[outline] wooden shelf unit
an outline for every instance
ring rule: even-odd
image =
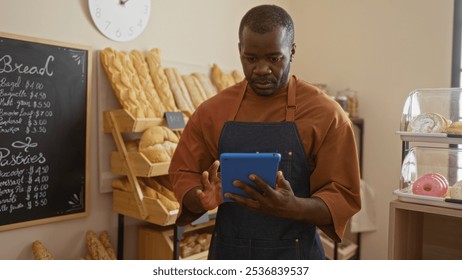
[[[137,177],[153,177],[167,175],[168,173],[169,162],[163,163],[150,163],[145,156],[138,152],[129,152],[125,144],[123,134],[126,133],[141,133],[145,130],[153,126],[167,126],[165,119],[150,118],[152,119],[137,119],[124,109],[108,110],[103,113],[104,119],[103,127],[105,133],[111,133],[118,149],[111,154],[111,171],[116,175],[126,176],[129,182],[130,188],[126,191],[113,189],[113,210],[119,214],[118,225],[118,259],[123,259],[124,229],[124,217],[127,216],[139,220],[144,221],[153,226],[157,226],[158,231],[161,236],[172,236],[172,238],[158,238],[158,234],[154,233],[151,227],[148,234],[144,234],[140,241],[139,246],[140,250],[148,250],[143,252],[139,255],[144,258],[151,257],[166,259],[178,258],[176,250],[172,249],[178,247],[176,242],[182,238],[182,235],[173,237],[178,228],[174,223],[176,221],[178,210],[168,211],[160,200],[144,196],[139,185]],[[201,252],[201,254],[191,256],[187,259],[201,259],[207,256],[207,252]],[[204,226],[195,226],[185,230],[181,227],[180,233],[200,229]],[[214,219],[204,225],[209,227],[214,224]],[[147,241],[146,236],[155,238]],[[169,239],[171,243],[167,242],[167,248],[165,244]]]
[[[174,232],[174,227],[165,227],[161,228],[151,225],[141,226],[138,231],[139,235],[138,259],[143,260],[171,260],[175,258],[174,253],[174,239],[175,241]],[[186,226],[183,233],[185,237],[191,234],[198,233],[207,233],[212,234],[215,221],[211,220],[194,226],[190,225]],[[208,249],[184,258],[178,257],[176,258],[183,260],[198,260],[207,259],[208,253]]]
[[[388,258],[395,260],[437,260],[462,259],[462,211],[457,209],[412,203],[395,200],[390,203],[389,230],[389,245]]]

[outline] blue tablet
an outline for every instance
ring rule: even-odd
[[[246,193],[232,184],[233,180],[239,180],[245,182],[259,190],[259,188],[247,177],[251,174],[255,174],[261,178],[271,186],[274,188],[276,184],[276,176],[278,169],[281,156],[279,153],[222,153],[220,156],[220,167],[222,182],[222,191],[223,195],[226,193],[232,193],[248,197]],[[226,202],[231,202],[234,200],[228,199],[223,196],[223,200]]]

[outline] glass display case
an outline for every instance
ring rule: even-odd
[[[412,91],[408,96],[405,102],[401,119],[400,132],[411,132],[409,129],[412,123],[419,115],[431,113],[438,114],[451,122],[456,122],[462,120],[462,88],[428,88],[426,89],[417,89]]]
[[[421,203],[439,206],[444,206],[462,209],[462,149],[449,147],[448,148],[434,147],[425,147],[417,146],[411,148],[404,159],[402,164],[399,189],[395,191],[401,200]]]
[[[461,120],[461,88],[451,89],[420,89],[412,91],[407,98],[404,107],[398,134],[402,141],[402,162],[399,186],[393,193],[399,198],[390,202],[388,259],[404,259],[415,260],[419,259],[434,260],[458,260],[462,258],[462,210],[462,200],[454,197],[461,195],[457,193],[462,176],[462,134],[457,130],[451,131],[450,126],[457,127]],[[442,124],[444,128],[438,127],[436,123]]]
[[[399,188],[393,192],[402,201],[462,209],[462,145],[462,88],[441,88],[433,89],[414,89],[408,96],[405,102],[401,119],[400,130],[396,132],[402,139],[402,164]]]

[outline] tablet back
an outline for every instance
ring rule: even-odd
[[[224,153],[220,155],[220,165],[222,180],[222,191],[223,195],[228,192],[248,197],[247,194],[240,189],[232,185],[233,180],[240,180],[249,184],[259,190],[259,188],[247,177],[251,174],[255,174],[261,178],[271,186],[274,188],[276,183],[276,175],[281,157],[280,153]],[[224,201],[233,201],[224,197],[223,197]]]

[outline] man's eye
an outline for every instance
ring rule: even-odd
[[[282,59],[281,58],[280,56],[272,56],[268,58],[270,59],[269,60],[274,63],[278,62]]]
[[[247,61],[251,63],[252,63],[256,62],[256,58],[254,57],[247,57]]]

